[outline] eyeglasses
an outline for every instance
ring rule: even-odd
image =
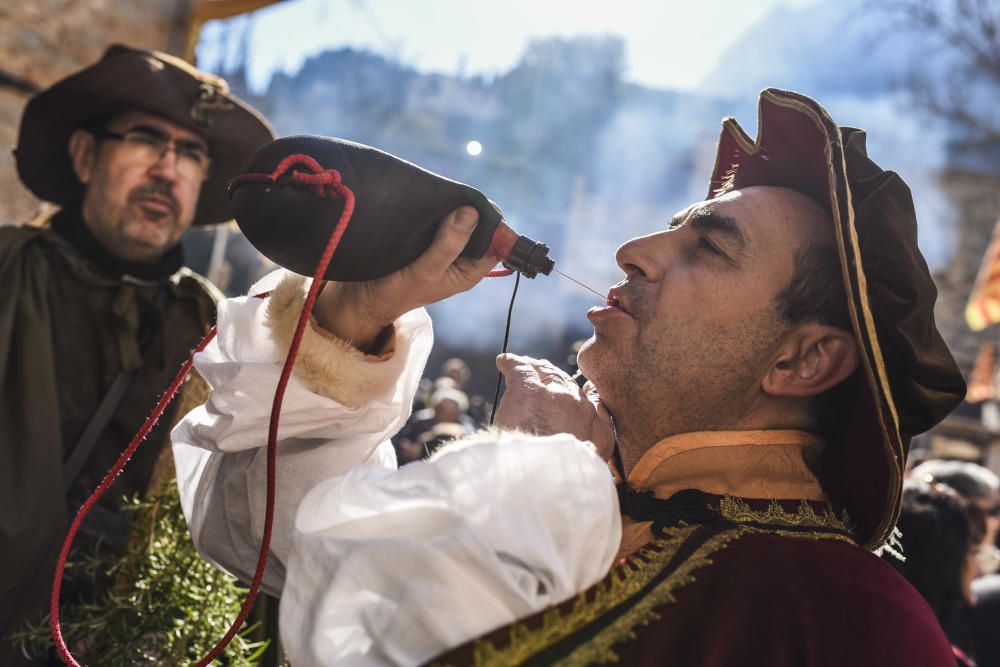
[[[151,128],[132,128],[123,133],[119,133],[106,130],[93,131],[94,136],[100,140],[111,140],[120,141],[127,156],[137,163],[150,166],[162,160],[171,149],[175,152],[177,159],[176,163],[178,173],[185,177],[202,181],[208,178],[211,167],[211,160],[204,145],[197,141],[172,138],[168,135],[159,133]]]

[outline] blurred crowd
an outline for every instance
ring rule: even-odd
[[[462,358],[450,358],[442,364],[437,379],[423,378],[415,395],[411,414],[406,424],[392,439],[399,466],[430,457],[442,444],[457,439],[489,425],[493,406],[492,400],[471,392],[472,376],[469,365]],[[584,341],[580,340],[571,344],[569,352],[561,366],[569,374],[582,386],[586,380],[578,371],[577,354]]]
[[[904,485],[903,502],[898,527],[902,550],[887,549],[882,557],[905,576],[928,602],[951,642],[960,665],[1000,665],[1000,590],[1000,549],[997,541],[1000,524],[1000,479],[988,468],[969,461],[931,459],[918,464],[910,470]]]
[[[447,360],[441,367],[439,376],[434,380],[422,378],[415,396],[412,413],[406,424],[393,439],[398,463],[402,465],[428,457],[444,443],[471,433],[488,424],[493,404],[480,395],[469,395],[466,391],[471,379],[471,373],[468,364],[458,357]]]

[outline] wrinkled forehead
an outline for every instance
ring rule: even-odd
[[[748,247],[780,241],[797,246],[799,242],[807,240],[822,242],[833,242],[835,233],[832,218],[828,212],[807,196],[789,188],[769,186],[754,186],[727,192],[711,199],[694,203],[678,213],[671,219],[670,227],[674,228],[701,217],[710,216],[727,220],[739,230],[746,239]]]

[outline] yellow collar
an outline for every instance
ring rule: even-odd
[[[657,497],[667,498],[679,490],[694,488],[711,494],[755,498],[803,499],[825,501],[826,497],[809,464],[823,447],[823,440],[809,432],[798,430],[755,430],[751,431],[710,431],[679,434],[662,440],[645,452],[628,477],[629,485],[638,490],[652,490]]]

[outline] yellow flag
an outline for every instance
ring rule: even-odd
[[[972,330],[979,331],[994,323],[1000,322],[1000,220],[996,225],[991,242],[982,262],[976,281],[965,310],[966,321]]]

